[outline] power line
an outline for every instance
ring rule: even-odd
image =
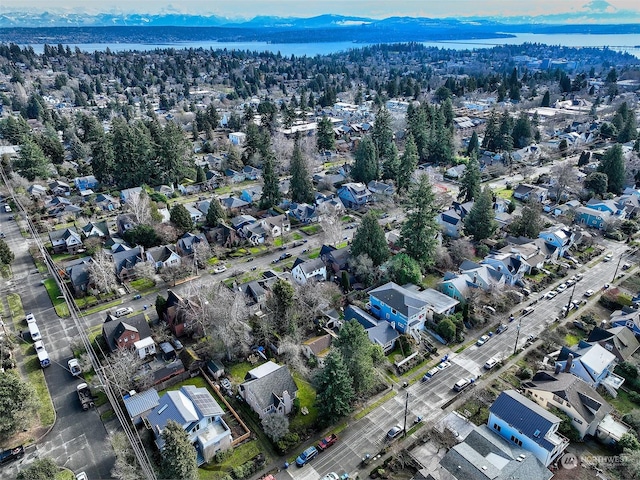
[[[0,167],[0,174],[4,183],[9,190],[9,194],[13,200],[17,211],[23,214],[28,229],[36,243],[49,272],[55,280],[68,307],[71,318],[78,332],[79,336],[104,391],[120,423],[123,430],[129,441],[144,476],[148,480],[157,480],[155,472],[137,431],[133,429],[119,402],[120,394],[114,391],[110,379],[105,373],[105,369],[102,365],[85,331],[83,323],[80,319],[83,315],[77,306],[71,293],[61,277],[52,258],[48,253],[36,229],[24,208],[17,198],[6,176],[4,169]],[[112,367],[107,362],[108,368]],[[121,387],[117,386],[120,391]]]

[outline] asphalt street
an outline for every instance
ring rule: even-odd
[[[506,358],[513,354],[519,325],[518,348],[523,348],[529,335],[538,336],[554,318],[560,316],[560,310],[568,302],[572,292],[572,286],[551,300],[542,299],[544,294],[562,282],[558,282],[514,309],[515,320],[509,324],[509,314],[495,316],[490,324],[506,323],[509,327],[506,331],[493,337],[481,347],[473,344],[460,353],[448,355],[451,366],[436,375],[428,382],[417,382],[405,389],[400,389],[397,395],[359,420],[352,422],[341,434],[337,444],[326,452],[322,452],[308,464],[300,469],[293,465],[277,474],[277,479],[316,480],[329,472],[348,473],[351,477],[371,468],[362,469],[360,465],[361,458],[367,453],[376,454],[384,446],[386,433],[395,425],[403,426],[404,422],[406,394],[408,396],[407,430],[411,428],[416,417],[420,416],[424,422],[431,425],[445,413],[441,407],[456,395],[452,388],[457,381],[463,378],[478,378],[479,386],[493,373],[484,369],[485,362],[492,357]],[[581,300],[585,291],[590,290],[600,291],[605,283],[611,283],[620,259],[627,249],[625,244],[603,240],[602,244],[614,255],[611,262],[595,261],[576,270],[570,270],[569,277],[581,272],[584,278],[576,284],[573,300]],[[532,314],[521,318],[516,313],[535,299],[539,298]],[[468,342],[475,342],[475,339],[467,338]],[[589,302],[597,301],[596,295]]]

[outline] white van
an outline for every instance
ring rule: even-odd
[[[43,368],[50,366],[50,360],[47,352],[42,341],[40,340],[35,342],[34,346],[41,366]]]
[[[492,369],[498,362],[499,361],[495,358],[491,358],[485,363],[484,368],[488,370]]]
[[[459,392],[463,390],[471,384],[471,381],[468,379],[462,379],[455,383],[455,384],[453,388],[456,392]]]
[[[124,316],[133,312],[133,309],[130,307],[122,307],[124,308],[120,308],[115,311],[115,316],[119,318],[120,317]]]
[[[37,325],[34,321],[28,324],[28,325],[31,338],[34,342],[40,340],[41,340],[41,334]]]

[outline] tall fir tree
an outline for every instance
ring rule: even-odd
[[[219,200],[215,197],[213,197],[210,202],[205,219],[207,226],[212,227],[216,227],[220,221],[225,219],[226,215]]]
[[[406,192],[410,184],[412,176],[418,164],[418,151],[412,134],[409,131],[405,144],[405,150],[400,160],[400,163],[396,180],[397,187],[399,192]]]
[[[335,150],[335,139],[333,129],[333,127],[329,118],[324,115],[318,123],[316,133],[316,147],[319,152],[330,151]]]
[[[325,367],[321,369],[316,378],[316,388],[317,394],[315,403],[317,407],[319,418],[322,424],[328,425],[334,423],[341,418],[349,414],[352,409],[352,402],[355,396],[353,385],[353,381],[339,351],[333,348],[325,359]]]
[[[20,175],[32,182],[37,177],[48,178],[50,169],[50,164],[40,146],[29,136],[24,136],[22,140],[18,157],[14,161],[13,165]]]
[[[606,174],[608,178],[608,184],[607,191],[616,194],[621,192],[624,185],[625,177],[625,169],[624,158],[621,145],[620,144],[616,144],[607,150],[603,156],[598,171]]]
[[[437,237],[439,232],[439,227],[436,218],[438,212],[432,187],[428,175],[421,175],[417,183],[410,186],[405,208],[406,219],[401,228],[401,246],[405,248],[406,253],[420,264],[422,268],[432,265],[435,261],[436,250],[438,245]]]
[[[473,207],[464,219],[464,230],[467,235],[473,236],[474,240],[478,242],[488,238],[494,233],[496,227],[496,223],[494,219],[493,204],[493,198],[491,190],[486,186],[475,200]]]
[[[279,186],[278,176],[276,172],[276,159],[274,154],[269,147],[263,153],[263,175],[263,189],[261,198],[259,204],[259,209],[268,209],[278,205],[281,200],[281,192]]]
[[[375,213],[370,211],[362,217],[362,221],[353,238],[351,246],[351,254],[355,257],[364,254],[368,255],[373,262],[374,266],[378,266],[385,262],[389,256],[389,250],[385,236],[384,231],[378,222]]]
[[[458,196],[458,199],[464,202],[470,201],[478,197],[481,189],[481,175],[479,163],[475,155],[471,155],[460,181],[460,192]]]
[[[306,160],[304,157],[297,137],[294,144],[290,167],[291,178],[290,183],[291,201],[298,203],[313,203],[314,198],[313,191],[313,187]]]
[[[188,232],[192,230],[194,226],[193,221],[190,214],[184,205],[180,203],[176,203],[170,210],[170,220],[179,231],[183,234]]]
[[[189,440],[188,435],[181,425],[170,419],[161,434],[164,442],[164,447],[162,452],[160,469],[161,473],[161,478],[167,479],[198,480],[197,454],[195,449]]]
[[[378,171],[379,171],[376,152],[374,143],[369,136],[365,136],[360,142],[355,153],[355,161],[351,171],[351,175],[355,181],[364,183],[366,186],[370,181],[378,179]]]
[[[483,141],[482,143],[482,147],[490,151],[497,151],[499,147],[500,141],[500,132],[497,114],[495,111],[492,111],[486,124]]]
[[[374,346],[369,339],[367,332],[361,324],[353,319],[344,323],[339,333],[338,338],[335,343],[351,376],[355,393],[360,394],[366,393],[371,390],[375,381],[375,374],[373,361],[375,353],[373,349]]]
[[[392,143],[389,151],[385,153],[385,157],[382,158],[382,178],[386,180],[391,179],[395,180],[398,176],[400,168],[400,160],[398,156],[398,151],[395,143]]]
[[[479,141],[478,136],[476,131],[474,130],[470,139],[467,149],[467,156],[471,156],[475,154],[477,159],[477,157],[479,153]]]
[[[391,122],[391,115],[387,109],[383,107],[377,112],[372,130],[371,136],[376,149],[377,155],[380,162],[384,163],[392,156],[394,143]]]

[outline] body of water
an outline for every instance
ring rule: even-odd
[[[351,42],[295,43],[237,42],[196,41],[166,44],[122,43],[102,44],[98,43],[71,45],[72,49],[77,46],[80,50],[89,52],[98,51],[104,51],[107,47],[114,52],[135,50],[142,51],[147,51],[159,48],[192,48],[241,50],[279,52],[283,55],[307,56],[324,55],[361,47],[369,45]],[[608,47],[616,51],[627,52],[640,58],[640,36],[633,34],[616,34],[599,35],[577,34],[515,34],[515,37],[505,38],[468,40],[433,42],[421,42],[426,46],[460,50],[469,49],[489,48],[499,45],[518,45],[526,42],[573,47]],[[44,44],[34,44],[33,48],[36,53],[42,53],[44,49]]]

